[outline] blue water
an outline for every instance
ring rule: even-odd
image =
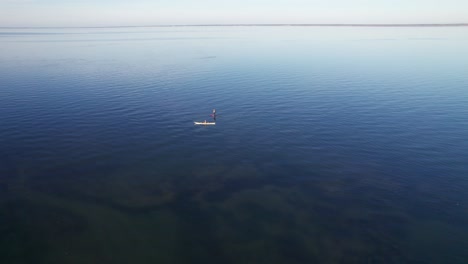
[[[468,87],[468,28],[238,27],[152,27],[144,28],[48,29],[0,29],[0,263],[468,263]],[[209,120],[213,107],[218,113],[216,126],[194,126],[193,121]]]

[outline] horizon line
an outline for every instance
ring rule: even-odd
[[[229,24],[175,24],[139,25],[129,25],[107,26],[12,26],[8,27],[0,26],[0,29],[50,29],[57,28],[55,29],[78,28],[135,28],[158,27],[237,27],[258,27],[262,26],[269,27],[284,27],[288,26],[297,27],[308,27],[306,26],[315,27],[463,27],[468,26],[468,23],[237,23],[231,23]]]

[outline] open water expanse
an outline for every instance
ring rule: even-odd
[[[338,27],[149,27],[137,28],[0,29],[0,263],[113,263],[269,263],[468,263],[468,27],[412,27],[408,28]],[[193,121],[211,120],[210,113],[214,107],[218,113],[216,126],[194,126]]]

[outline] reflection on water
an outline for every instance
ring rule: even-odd
[[[467,182],[468,95],[468,76],[461,70],[467,68],[466,28],[449,29],[297,28],[228,28],[221,30],[194,27],[190,30],[135,28],[126,33],[109,29],[85,29],[93,32],[13,32],[1,34],[0,75],[3,85],[0,91],[0,257],[2,263],[400,263],[465,263],[468,232]],[[214,106],[218,114],[216,127],[193,126],[193,120],[209,120]],[[384,42],[372,39],[393,39]]]

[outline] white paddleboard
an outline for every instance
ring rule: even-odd
[[[194,122],[194,125],[214,125],[217,123],[213,122],[205,122],[207,123],[203,122]]]

